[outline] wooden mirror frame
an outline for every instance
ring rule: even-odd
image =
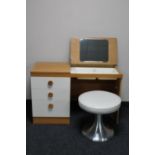
[[[75,66],[90,67],[113,67],[117,65],[117,39],[115,38],[106,38],[102,37],[94,38],[93,37],[89,38],[79,38],[75,37],[77,38],[72,38],[71,41],[70,52],[71,50],[70,56],[71,66]],[[102,40],[108,40],[109,46],[108,56],[108,60],[107,62],[99,61],[100,62],[94,61],[92,61],[88,62],[90,61],[84,62],[86,61],[80,61],[80,39],[85,39]]]

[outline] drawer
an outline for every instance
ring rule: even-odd
[[[32,100],[37,100],[35,99],[40,100],[42,99],[43,100],[50,101],[60,99],[64,100],[67,96],[68,98],[70,94],[69,86],[66,86],[66,88],[63,87],[62,89],[55,89],[51,90],[41,89],[40,88],[36,89],[32,89],[31,92],[32,96]],[[52,97],[50,97],[50,94],[52,94]]]
[[[53,102],[49,102],[44,100],[33,100],[32,103],[32,113],[33,117],[69,117],[70,115],[70,101],[66,99],[67,100],[60,100],[60,101],[58,100],[54,102],[53,100]],[[49,104],[52,104],[53,106],[53,108],[49,108]]]
[[[36,88],[51,89],[58,89],[62,87],[64,87],[62,86],[66,84],[65,83],[69,84],[68,83],[70,80],[70,78],[58,77],[31,77],[31,87],[32,89]]]

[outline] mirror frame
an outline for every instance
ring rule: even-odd
[[[115,38],[95,37],[97,38],[92,37],[88,38],[81,38],[75,37],[71,39],[70,50],[71,54],[70,52],[70,58],[71,66],[75,66],[92,67],[113,67],[117,65],[117,39]],[[105,61],[80,61],[80,41],[81,39],[85,39],[102,40],[108,40],[109,45],[108,43],[109,48],[108,53],[108,61],[104,62]]]

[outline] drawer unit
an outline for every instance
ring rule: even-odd
[[[65,117],[65,118],[70,116],[70,78],[60,77],[31,77],[31,85],[32,103],[32,113],[33,117],[38,117],[36,118],[45,117],[51,118],[56,117],[56,118]]]

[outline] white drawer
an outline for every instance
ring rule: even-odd
[[[32,111],[33,117],[69,117],[70,115],[70,105],[68,100],[63,101],[61,100],[56,102],[48,102],[44,100],[33,100],[32,103]],[[49,109],[48,106],[51,103],[53,104],[53,109]]]
[[[36,100],[38,100],[42,99],[48,101],[50,101],[54,99],[54,100],[57,99],[63,99],[68,98],[68,97],[70,94],[68,86],[65,87],[67,88],[62,87],[61,89],[57,89],[49,90],[37,88],[38,89],[32,89],[31,92],[32,96],[32,100],[38,99]],[[53,94],[53,97],[48,97],[48,94],[51,93]]]
[[[58,77],[31,77],[31,87],[32,89],[37,88],[52,89],[58,89],[62,87],[63,87],[63,84],[64,86],[66,82],[67,84],[70,80],[70,78]],[[52,86],[48,86],[48,82],[51,81],[53,82]]]

